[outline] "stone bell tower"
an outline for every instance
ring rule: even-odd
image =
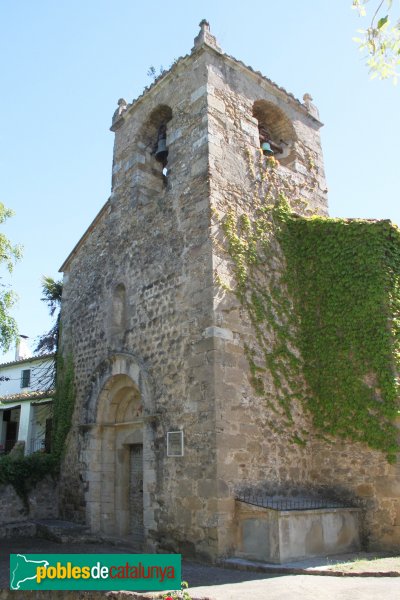
[[[281,166],[308,194],[308,211],[327,215],[326,188],[320,144],[318,113],[307,94],[303,103],[258,72],[222,52],[206,21],[202,21],[191,53],[178,60],[132,103],[120,99],[110,127],[115,134],[111,196],[60,268],[64,273],[63,310],[63,352],[73,354],[77,401],[62,475],[61,508],[64,517],[87,522],[93,531],[128,537],[150,549],[161,548],[209,557],[233,553],[235,545],[235,492],[244,483],[307,480],[310,460],[306,450],[289,448],[267,429],[266,407],[254,395],[244,354],[243,336],[250,330],[234,300],[221,300],[221,290],[215,279],[215,269],[224,269],[211,219],[215,210],[222,215],[235,205],[246,211],[246,199],[252,184],[248,158],[268,154],[277,158]],[[308,186],[310,160],[314,166],[312,186]]]

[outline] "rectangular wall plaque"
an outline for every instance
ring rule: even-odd
[[[171,431],[167,433],[167,456],[172,457],[180,457],[184,455],[184,448],[183,431]]]

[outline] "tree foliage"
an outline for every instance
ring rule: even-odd
[[[40,337],[34,352],[44,355],[51,353],[56,353],[55,361],[45,364],[36,369],[36,374],[37,382],[42,389],[46,389],[52,391],[56,388],[57,370],[58,363],[57,356],[57,352],[59,344],[60,326],[60,313],[62,290],[62,281],[57,281],[47,275],[42,278],[42,301],[47,303],[51,317],[55,316],[55,320],[49,331],[44,334]]]
[[[46,302],[51,316],[55,317],[55,322],[49,331],[40,337],[35,351],[42,354],[55,353],[55,365],[52,364],[48,372],[48,377],[44,386],[55,391],[53,398],[52,455],[58,462],[63,452],[67,435],[70,429],[75,400],[73,359],[71,354],[64,356],[58,351],[61,335],[60,313],[63,287],[62,280],[55,281],[52,277],[44,276],[42,280],[42,301]]]
[[[55,352],[57,351],[59,338],[60,312],[62,292],[62,281],[57,281],[50,277],[44,276],[42,279],[42,292],[43,294],[42,301],[46,302],[49,308],[50,316],[54,316],[57,312],[55,322],[49,331],[40,337],[37,345],[35,351],[41,354],[45,354]]]
[[[15,319],[11,316],[10,311],[16,300],[16,294],[10,289],[9,285],[0,281],[0,349],[7,351],[17,335],[17,325]],[[5,234],[0,232],[0,262],[5,268],[8,273],[12,273],[15,262],[21,258],[22,254],[21,246],[12,244]],[[4,223],[7,219],[13,215],[13,211],[7,208],[0,201],[0,224]]]
[[[37,452],[28,456],[14,456],[11,454],[5,455],[0,457],[0,484],[12,485],[17,493],[23,501],[26,508],[29,510],[29,504],[28,497],[29,491],[37,485],[42,480],[49,475],[53,477],[57,476],[59,468],[59,462],[57,458],[54,454],[46,454]]]
[[[372,78],[378,77],[381,79],[392,79],[395,84],[400,74],[400,11],[398,15],[393,15],[393,0],[380,0],[374,10],[368,29],[358,30],[362,37],[354,39],[358,43],[361,51],[365,53],[367,57],[366,61],[370,71]],[[353,0],[353,8],[357,10],[362,17],[367,16],[367,4],[370,0]]]

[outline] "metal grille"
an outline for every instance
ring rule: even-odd
[[[339,501],[330,499],[309,497],[282,497],[266,496],[259,493],[249,492],[245,492],[237,495],[235,499],[255,506],[281,511],[310,510],[316,509],[339,508],[349,507]]]

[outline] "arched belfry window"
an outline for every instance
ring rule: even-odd
[[[148,149],[156,164],[160,165],[160,169],[165,176],[166,173],[169,150],[167,143],[168,135],[168,124],[172,117],[172,111],[170,107],[166,105],[160,105],[152,111],[142,130],[142,140]]]
[[[296,136],[292,122],[282,110],[272,103],[264,100],[257,100],[253,106],[253,115],[258,121],[259,140],[261,149],[265,155],[273,156],[284,164],[290,162],[290,156]]]

